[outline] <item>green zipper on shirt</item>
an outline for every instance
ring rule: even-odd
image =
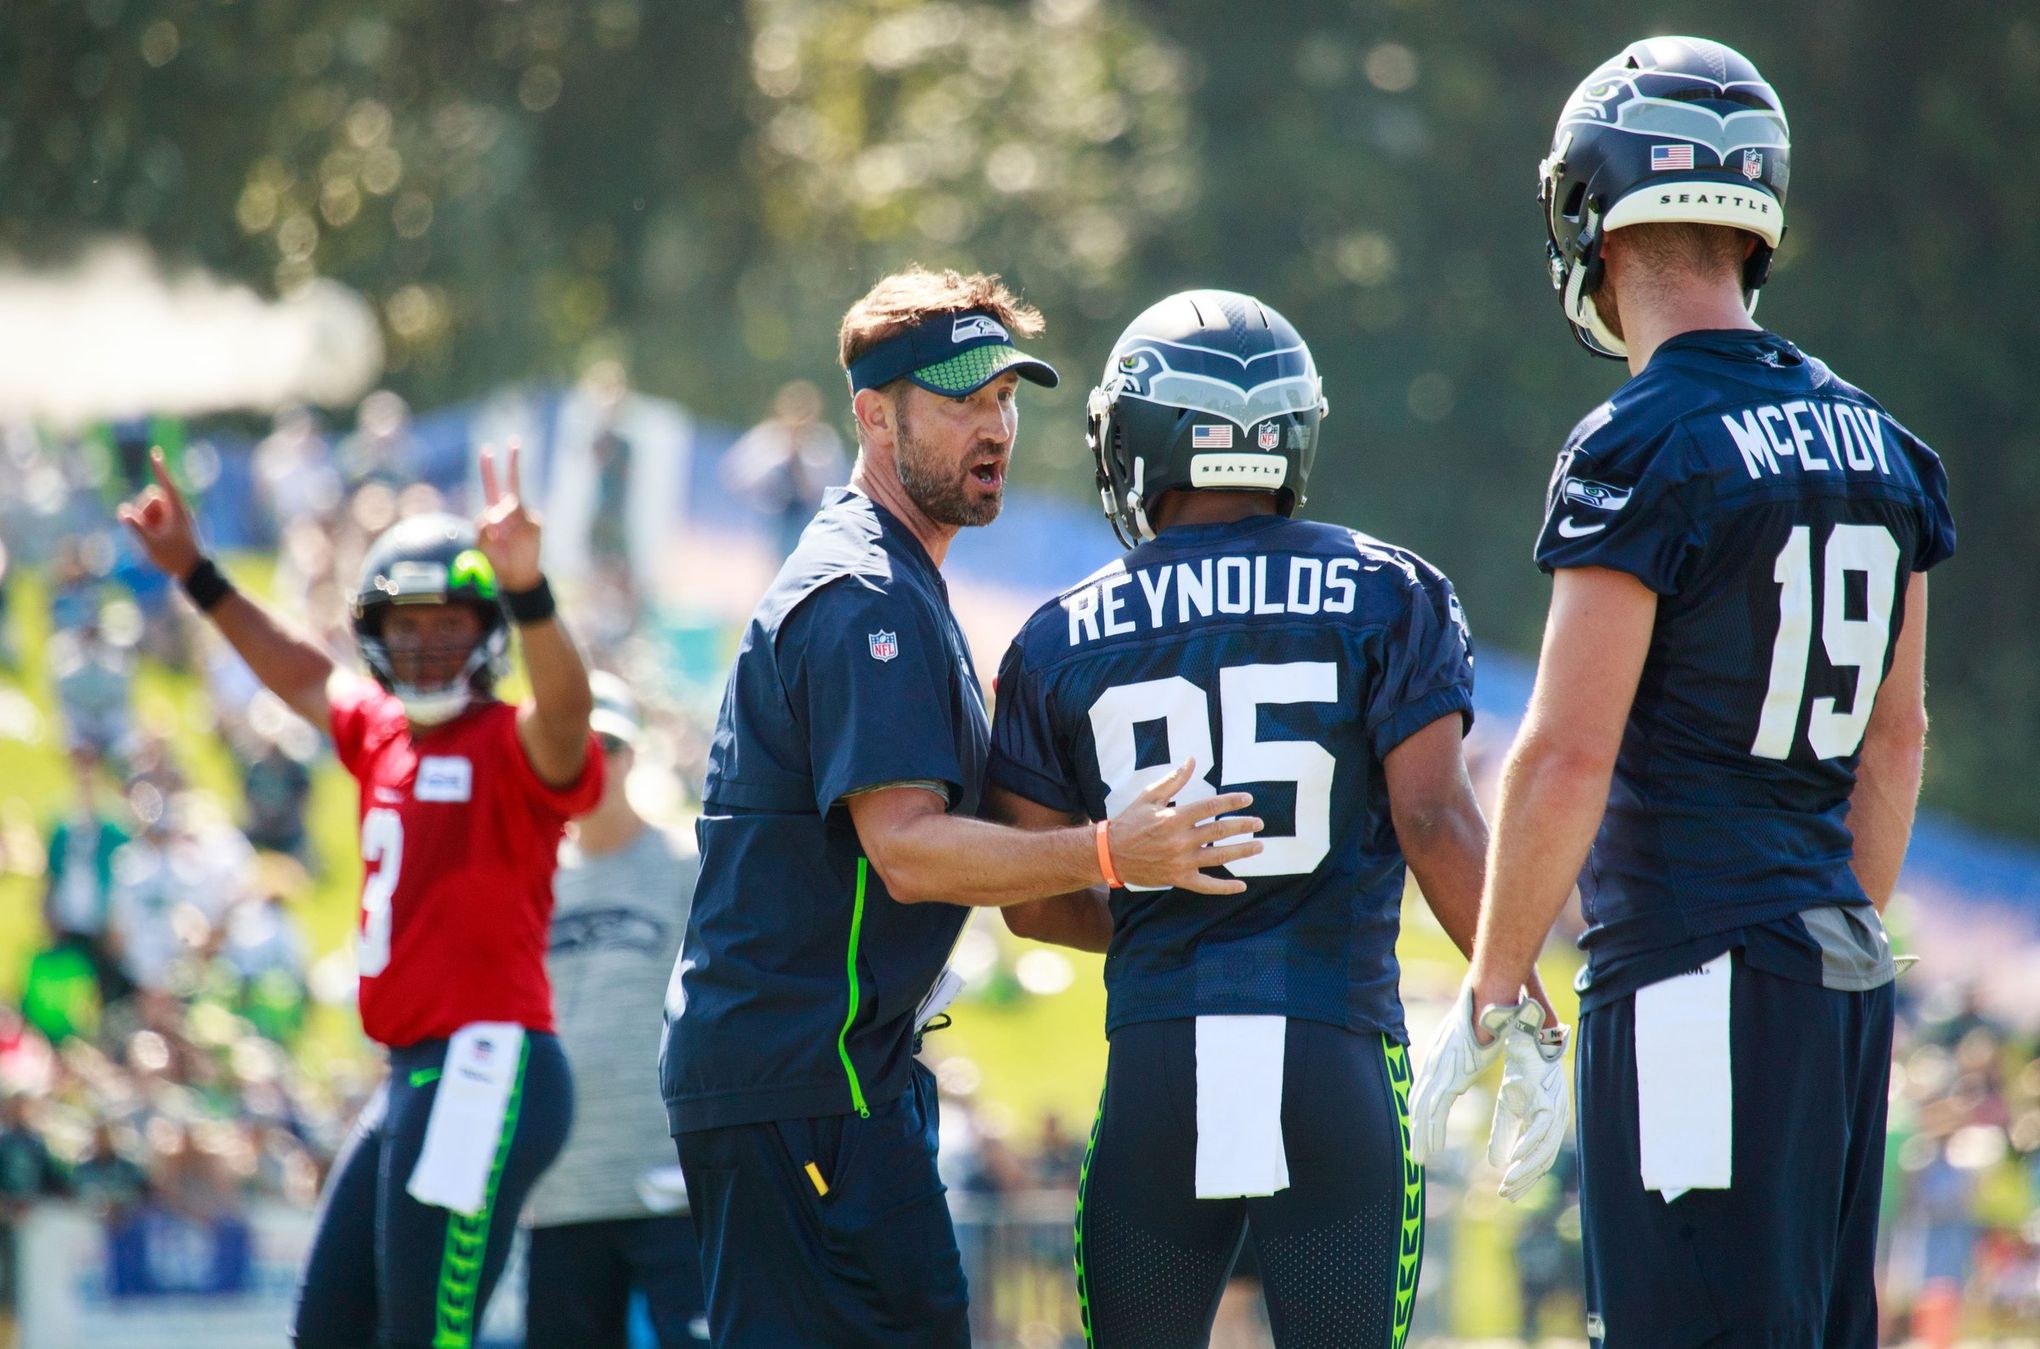
[[[861,1117],[869,1118],[870,1112],[861,1088],[861,1084],[847,1047],[847,1037],[859,1009],[860,993],[857,960],[868,875],[868,859],[860,856],[857,866],[857,878],[851,927],[847,953],[847,969],[849,986],[848,1011],[837,1038],[838,1053],[847,1076],[854,1108]]]

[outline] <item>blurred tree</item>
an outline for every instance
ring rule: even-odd
[[[1791,227],[1762,316],[1872,392],[1948,457],[1963,550],[1934,583],[1932,800],[1986,823],[2040,838],[2040,794],[2026,789],[2040,739],[2040,430],[2024,385],[2040,354],[2029,298],[2040,288],[2040,179],[2022,169],[2040,146],[2040,17],[2018,8],[1833,0],[1787,9],[1750,0],[1660,0],[1645,10],[1602,0],[1567,7],[1426,5],[1417,0],[1262,0],[933,0],[23,0],[0,53],[0,249],[41,260],[105,231],[139,234],[161,251],[280,291],[316,274],[351,284],[379,306],[398,390],[423,408],[521,378],[565,378],[599,356],[624,359],[638,383],[727,422],[747,422],[787,377],[832,380],[836,318],[876,274],[909,260],[1002,270],[1049,314],[1045,351],[1070,373],[1062,391],[1030,401],[1021,474],[1088,495],[1080,410],[1092,367],[1126,318],[1163,292],[1200,283],[1255,291],[1285,311],[1313,341],[1333,407],[1310,510],[1411,543],[1455,575],[1482,640],[1530,652],[1547,587],[1527,559],[1553,457],[1569,425],[1619,384],[1624,372],[1574,349],[1550,295],[1531,185],[1559,104],[1591,66],[1647,31],[1696,31],[1738,44],[1780,88],[1795,124]]]

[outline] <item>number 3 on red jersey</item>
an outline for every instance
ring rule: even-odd
[[[376,868],[365,880],[361,899],[362,921],[357,943],[357,972],[363,976],[378,976],[388,965],[391,951],[392,897],[398,882],[403,842],[402,820],[396,811],[378,808],[367,811],[362,824],[361,851],[364,865]]]

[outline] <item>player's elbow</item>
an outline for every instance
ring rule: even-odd
[[[1548,729],[1527,731],[1519,741],[1510,759],[1509,776],[1517,781],[1559,795],[1585,794],[1593,797],[1603,794],[1613,771],[1618,745],[1603,745],[1574,734]]]
[[[1912,701],[1889,707],[1880,699],[1865,730],[1863,751],[1866,757],[1872,754],[1916,757],[1923,754],[1929,727],[1928,717],[1923,702]]]
[[[999,911],[1008,931],[1017,937],[1035,941],[1048,941],[1050,928],[1044,911],[1046,906],[1038,902],[1022,902],[1003,906]]]
[[[938,893],[934,870],[903,848],[895,846],[868,847],[867,855],[873,869],[878,873],[887,893],[894,901],[904,904],[916,904],[936,901],[944,897]]]

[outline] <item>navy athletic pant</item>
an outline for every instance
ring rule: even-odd
[[[298,1349],[461,1349],[472,1344],[485,1306],[509,1253],[520,1209],[531,1188],[563,1147],[572,1118],[572,1077],[556,1036],[527,1033],[490,1179],[487,1206],[473,1218],[419,1203],[404,1188],[420,1153],[446,1050],[443,1038],[391,1051],[389,1077],[363,1110],[327,1181],[312,1247],[297,1296],[292,1335]]]
[[[698,1236],[712,1340],[721,1349],[968,1349],[967,1289],[944,1187],[936,1171],[938,1107],[934,1076],[917,1062],[909,1089],[865,1118],[854,1114],[776,1121],[686,1132],[676,1138]]]
[[[660,1349],[680,1349],[706,1342],[703,1295],[694,1225],[687,1215],[671,1215],[557,1224],[533,1228],[529,1253],[525,1349],[624,1349],[628,1342],[628,1313],[633,1290],[643,1291]]]
[[[1732,1187],[1688,1192],[1669,1203],[1641,1183],[1634,998],[1622,998],[1581,1017],[1576,1069],[1589,1330],[1597,1349],[1876,1349],[1875,1244],[1883,1165],[1894,1014],[1892,987],[1846,993],[1752,969],[1734,954],[1731,993]]]
[[[1199,1200],[1195,1195],[1197,1069],[1194,1019],[1124,1025],[1111,1035],[1106,1084],[1080,1184],[1076,1220],[1078,1291],[1089,1343],[1100,1349],[1200,1349],[1208,1343],[1220,1295],[1242,1247],[1251,1238],[1276,1343],[1282,1349],[1400,1349],[1408,1333],[1422,1251],[1423,1174],[1408,1157],[1407,1095],[1411,1076],[1406,1048],[1384,1037],[1292,1018],[1286,1026],[1281,1121],[1290,1186],[1272,1196]]]

